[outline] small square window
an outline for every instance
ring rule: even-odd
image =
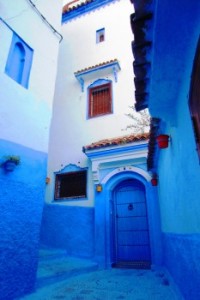
[[[105,28],[103,28],[96,31],[96,43],[100,43],[104,41],[105,41]]]
[[[85,171],[71,172],[67,173],[59,174],[56,175],[55,188],[55,198],[56,200],[60,200],[68,198],[86,198],[87,174],[88,173],[84,170]]]
[[[102,115],[108,114],[112,112],[112,99],[111,84],[109,81],[109,83],[93,87],[92,86],[89,90],[89,109],[88,113],[89,117],[90,118]]]

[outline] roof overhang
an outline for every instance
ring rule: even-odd
[[[82,3],[78,4],[74,3],[73,7],[66,4],[63,8],[62,21],[62,23],[65,23],[73,19],[82,15],[90,12],[96,9],[98,9],[102,6],[106,5],[112,2],[114,2],[117,0],[87,0]]]
[[[190,80],[197,43],[199,36],[200,12],[200,1],[175,0],[170,5],[168,0],[130,0],[134,5],[135,13],[131,15],[131,26],[134,37],[134,41],[132,44],[132,50],[134,58],[134,65],[136,104],[136,110],[141,110],[148,107],[152,117],[160,118],[165,121],[170,121],[171,124],[176,125],[176,122],[173,111],[175,111],[180,96],[189,93]]]
[[[110,74],[113,74],[113,76],[116,83],[118,79],[117,73],[121,70],[119,62],[117,59],[113,59],[115,60],[112,60],[95,65],[76,72],[74,74],[81,86],[81,90],[84,91],[84,85],[85,81],[86,81],[99,78],[104,77]]]
[[[148,139],[140,141],[126,144],[113,145],[100,148],[88,149],[82,149],[86,155],[91,161],[92,165],[92,169],[93,179],[96,184],[99,180],[99,171],[103,169],[118,168],[125,167],[127,171],[132,166],[146,164],[147,160],[148,150]]]

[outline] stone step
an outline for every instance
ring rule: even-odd
[[[67,254],[66,250],[60,249],[45,248],[41,248],[39,251],[39,261],[43,261],[55,259],[65,257],[67,256]]]
[[[56,282],[61,281],[74,276],[98,270],[98,264],[88,259],[79,258],[65,255],[67,254],[61,250],[55,250],[41,249],[40,252],[40,257],[38,266],[37,277],[36,287],[37,289]]]

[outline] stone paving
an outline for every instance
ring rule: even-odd
[[[24,300],[97,300],[113,300],[117,299],[136,300],[184,300],[178,292],[171,279],[163,270],[157,271],[149,270],[127,269],[111,269],[101,270],[97,269],[97,265],[93,262],[72,257],[61,257],[60,262],[58,262],[58,258],[55,257],[54,259],[42,260],[39,265],[38,272],[37,288],[35,292],[22,298]]]

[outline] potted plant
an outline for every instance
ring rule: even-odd
[[[157,186],[158,185],[158,181],[157,177],[152,177],[151,182],[152,186]]]
[[[163,134],[161,134],[156,137],[156,138],[158,145],[159,148],[162,149],[166,148],[168,147],[169,139],[169,135]]]
[[[13,155],[9,155],[5,157],[5,160],[3,164],[5,170],[8,171],[12,171],[14,170],[16,166],[20,164],[20,157],[18,156]]]

